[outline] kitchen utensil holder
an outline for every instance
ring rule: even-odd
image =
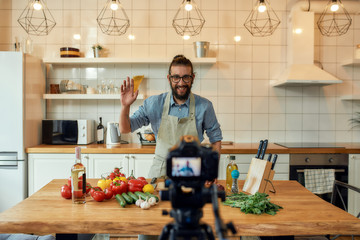
[[[242,190],[251,194],[255,194],[257,192],[262,193],[266,193],[270,192],[275,193],[276,191],[272,182],[275,172],[275,171],[271,169],[272,163],[268,161],[261,159],[256,158],[252,158],[252,159],[243,188]]]

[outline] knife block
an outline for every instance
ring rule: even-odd
[[[270,184],[273,188],[272,181],[275,173],[275,171],[271,170],[272,163],[268,161],[256,158],[252,158],[252,159],[243,188],[242,190],[251,194],[255,194],[257,192],[262,193],[270,191]]]

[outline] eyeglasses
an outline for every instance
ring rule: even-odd
[[[180,82],[181,78],[185,83],[188,83],[192,81],[193,80],[193,76],[191,75],[185,75],[181,77],[178,75],[170,75],[169,78],[173,83],[176,83]]]

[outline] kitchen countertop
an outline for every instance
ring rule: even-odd
[[[67,182],[67,179],[55,179],[31,196],[7,211],[0,213],[0,233],[37,233],[41,234],[56,233],[106,233],[127,235],[148,234],[159,234],[164,226],[174,220],[168,216],[162,216],[162,210],[171,210],[171,202],[163,201],[147,210],[143,210],[133,205],[128,205],[122,209],[114,199],[102,202],[96,202],[88,196],[86,205],[74,205],[71,201],[60,197],[60,187]],[[220,215],[225,223],[232,221],[237,231],[237,236],[270,236],[291,235],[360,234],[360,220],[346,212],[317,197],[296,181],[274,181],[274,186],[277,190],[276,194],[269,193],[272,202],[283,207],[275,216],[264,214],[260,215],[244,214],[240,210],[219,204]],[[202,221],[210,225],[214,230],[214,214],[211,204],[206,204],[203,208],[203,216]],[[89,179],[90,184],[95,185],[98,179]],[[239,184],[240,190],[245,182],[241,180]],[[225,181],[219,181],[222,185]]]
[[[155,150],[155,146],[142,146],[141,144],[133,143],[128,144],[114,145],[98,144],[78,145],[49,145],[43,144],[36,146],[27,148],[25,153],[74,153],[74,148],[77,146],[82,146],[82,153],[101,154],[107,153],[110,154],[154,154]],[[337,146],[340,146],[344,148],[286,148],[273,143],[269,143],[266,153],[278,154],[311,153],[344,153],[353,154],[360,153],[360,143],[337,143]],[[256,154],[259,143],[235,143],[231,144],[226,144],[222,145],[221,154]]]

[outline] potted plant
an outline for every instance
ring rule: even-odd
[[[93,51],[95,59],[96,58],[100,57],[99,56],[100,51],[104,48],[99,44],[96,44],[92,46]]]

